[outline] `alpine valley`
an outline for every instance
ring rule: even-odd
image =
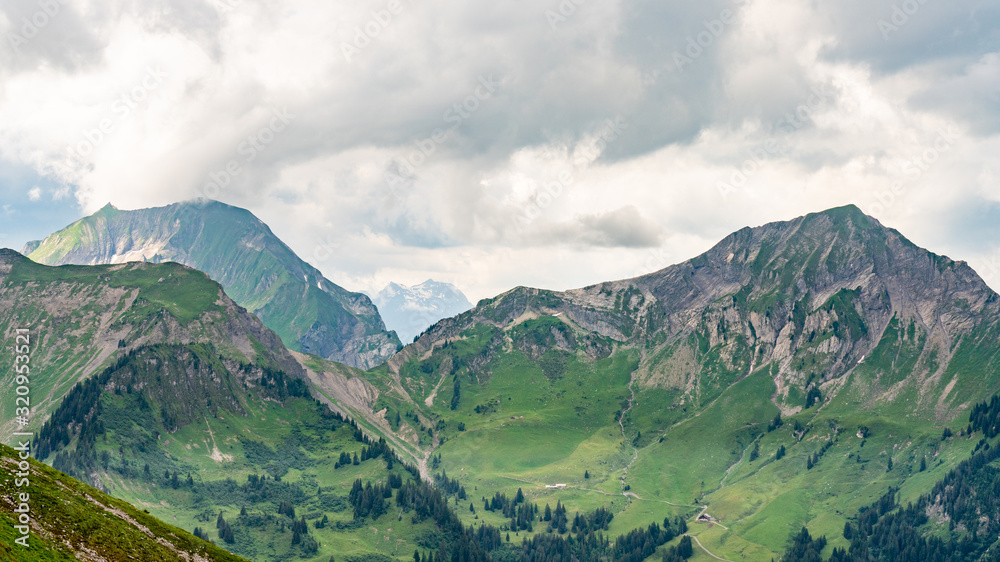
[[[19,252],[0,252],[0,329],[12,348],[18,327],[31,330],[30,422],[19,430],[12,402],[0,406],[4,432],[33,431],[33,455],[53,468],[32,465],[32,557],[24,559],[15,547],[0,549],[0,559],[169,560],[397,560],[1000,560],[1000,299],[967,264],[923,250],[852,205],[732,233],[704,255],[647,275],[564,292],[518,287],[436,323],[403,348],[367,297],[339,288],[298,258],[249,212],[208,201],[130,212],[109,207]],[[12,545],[17,503],[11,468],[4,469],[0,533]],[[0,355],[0,376],[8,388],[15,387],[13,353]],[[133,548],[109,547],[111,529]],[[16,453],[4,447],[3,462],[9,467]]]

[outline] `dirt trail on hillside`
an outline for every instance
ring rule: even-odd
[[[624,420],[626,415],[632,408],[634,404],[635,398],[634,381],[635,383],[635,372],[630,373],[630,380],[629,384],[630,396],[627,407],[622,412],[618,420],[624,442],[630,445],[633,450],[633,457],[624,468],[621,480],[621,493],[626,499],[625,505],[622,510],[627,509],[630,502],[630,495],[637,497],[626,490],[626,482],[629,468],[635,463],[638,457],[638,447],[629,439],[624,426]]]
[[[720,490],[725,487],[725,483],[733,469],[742,464],[751,446],[755,445],[762,436],[762,434],[752,441],[744,450],[739,460],[735,463],[729,466],[720,482],[720,486],[710,493]]]
[[[215,439],[213,430],[212,430],[208,421],[207,416],[205,416],[206,427],[211,440],[211,451],[208,456],[213,460],[217,462],[231,462],[234,456],[222,453],[218,447]],[[207,440],[205,442],[207,446]]]
[[[437,384],[432,391],[425,400],[425,405],[428,407],[433,407],[433,403],[439,390],[443,383],[446,377],[446,373],[443,373],[440,378]]]
[[[718,560],[721,560],[725,562],[732,562],[727,559],[718,556],[714,554],[701,544],[696,535],[686,535],[691,537],[698,546],[706,553],[710,556]]]

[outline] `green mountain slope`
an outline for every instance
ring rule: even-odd
[[[31,459],[27,486],[17,486],[15,480],[19,460],[16,451],[5,445],[0,445],[0,462],[3,466],[0,478],[0,560],[26,562],[91,560],[159,562],[165,560],[237,561],[241,559],[180,529],[165,523],[123,501],[113,498]],[[27,537],[27,547],[14,542],[23,536],[16,528],[22,511],[30,514],[30,533]],[[22,506],[20,493],[26,493],[28,501]]]
[[[965,265],[923,250],[850,206],[734,233],[703,256],[649,275],[562,293],[519,287],[434,326],[382,366],[364,372],[315,357],[285,351],[277,337],[229,300],[209,278],[176,264],[48,268],[7,252],[0,261],[0,326],[13,345],[14,330],[26,324],[45,327],[31,353],[39,374],[33,387],[53,396],[34,423],[53,413],[34,445],[49,462],[184,529],[199,528],[218,544],[250,559],[412,559],[413,552],[470,553],[469,559],[533,559],[571,550],[577,558],[654,559],[686,550],[693,542],[694,559],[764,560],[782,557],[791,535],[806,525],[813,536],[826,535],[822,556],[853,546],[841,531],[863,519],[859,512],[895,489],[898,502],[937,506],[928,493],[974,452],[996,444],[994,406],[977,405],[997,390],[1000,299]],[[927,535],[967,532],[938,517],[920,524]],[[440,484],[439,495],[418,489],[417,473]],[[967,526],[975,514],[945,506]],[[63,372],[46,364],[67,366],[72,376],[57,385]],[[13,358],[0,357],[1,372],[10,374]],[[456,532],[455,515],[471,528]]]
[[[28,330],[31,383],[30,387],[31,429],[37,429],[74,385],[96,373],[127,352],[146,345],[165,344],[212,344],[220,354],[233,359],[268,366],[300,377],[305,372],[276,335],[226,296],[221,287],[202,273],[174,263],[157,265],[137,263],[103,266],[71,266],[51,267],[40,265],[10,250],[0,250],[0,330],[9,346],[15,345],[15,330]],[[0,380],[13,388],[15,354],[0,354]],[[0,428],[8,432],[14,429],[14,400],[0,402]]]
[[[75,264],[88,265],[141,261],[158,262],[175,261],[205,272],[222,285],[231,298],[261,318],[264,324],[276,332],[289,348],[317,355],[350,365],[365,368],[380,364],[398,349],[400,343],[394,332],[387,332],[377,310],[366,295],[347,291],[325,279],[320,272],[302,260],[272,233],[268,227],[248,211],[213,201],[179,203],[164,207],[121,212],[110,205],[35,244],[31,243],[24,249],[32,260],[49,265]]]
[[[925,251],[851,206],[733,233],[704,255],[647,276],[563,292],[517,288],[436,325],[368,377],[381,391],[376,406],[393,422],[400,413],[400,435],[441,455],[441,465],[468,487],[523,491],[534,501],[587,510],[607,505],[617,513],[611,531],[624,530],[672,515],[694,516],[704,509],[723,524],[697,527],[703,545],[729,560],[780,557],[791,530],[807,525],[818,534],[839,535],[848,517],[895,486],[915,498],[971,452],[973,443],[955,436],[942,440],[943,427],[964,428],[971,404],[991,396],[1000,381],[1000,300],[967,265]]]
[[[400,484],[415,478],[385,443],[370,441],[359,427],[310,397],[307,383],[274,370],[219,357],[212,346],[159,346],[138,348],[95,377],[73,389],[40,432],[35,444],[36,453],[70,475],[93,482],[109,493],[144,508],[161,519],[188,530],[201,529],[220,546],[252,560],[297,559],[328,561],[330,556],[409,555],[422,543],[432,543],[433,525],[394,520],[392,528],[375,537],[355,512],[347,496],[355,479],[382,482],[398,477]]]
[[[374,387],[358,378],[356,369],[288,351],[273,332],[227,297],[220,286],[204,274],[176,263],[48,267],[8,250],[0,252],[0,329],[9,345],[0,358],[0,378],[7,389],[25,384],[31,411],[24,429],[16,423],[14,398],[3,403],[4,430],[33,432],[32,454],[69,475],[138,506],[162,520],[212,540],[220,546],[252,560],[303,559],[326,562],[334,554],[338,559],[379,560],[396,556],[411,557],[415,549],[437,549],[443,540],[432,520],[383,513],[369,526],[370,515],[357,516],[349,495],[355,480],[410,486],[420,475],[380,440],[374,414],[359,395]],[[14,366],[26,363],[18,355],[29,357],[28,380],[16,379]],[[18,329],[27,329],[27,350],[17,341]],[[338,412],[360,413],[360,426]],[[325,385],[322,392],[312,390],[312,378]],[[73,524],[92,524],[75,512]]]
[[[363,429],[336,412],[365,407],[346,391],[312,398],[307,372],[322,380],[335,376],[349,390],[357,370],[288,351],[273,332],[227,297],[221,286],[202,273],[176,263],[52,267],[40,265],[11,250],[0,251],[0,329],[13,352],[19,329],[26,329],[27,347],[16,350],[30,359],[27,385],[31,411],[24,429],[16,423],[14,398],[3,403],[4,432],[31,431],[33,455],[70,475],[141,507],[167,522],[202,534],[225,548],[253,560],[293,559],[328,560],[332,556],[412,555],[414,548],[438,548],[433,522],[403,520],[376,536],[355,517],[347,495],[357,478],[384,483],[391,475],[401,484],[415,478],[385,443],[367,437],[378,433],[368,424]],[[0,357],[3,386],[12,389],[26,381],[15,379],[14,366],[25,362],[9,351]],[[318,375],[299,364],[300,359],[307,364],[323,364],[328,370]],[[220,512],[227,524],[225,534],[218,520]]]

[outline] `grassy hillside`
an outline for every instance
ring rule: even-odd
[[[188,530],[196,528],[249,559],[412,557],[414,550],[486,560],[549,558],[560,552],[582,559],[672,559],[690,546],[694,559],[777,560],[803,526],[829,540],[813,544],[826,557],[852,544],[842,531],[862,518],[862,510],[895,489],[900,502],[919,499],[972,454],[989,444],[978,434],[995,426],[969,427],[972,406],[992,396],[1000,381],[1000,300],[966,265],[926,252],[851,207],[734,233],[705,255],[648,276],[561,293],[519,287],[437,324],[383,366],[364,372],[299,354],[302,372],[287,371],[287,356],[271,351],[253,354],[204,341],[130,342],[97,378],[69,394],[38,446],[51,462]],[[149,315],[175,318],[167,293]],[[417,473],[438,484],[437,492],[417,483]],[[351,413],[355,424],[333,414],[328,406]],[[944,532],[939,521],[921,529],[928,534]],[[363,434],[384,435],[386,442],[368,443]],[[413,459],[413,469],[404,470],[398,458]]]
[[[12,348],[17,328],[28,328],[30,422],[23,430],[37,433],[33,448],[43,459],[82,480],[136,504],[192,533],[197,527],[217,543],[254,559],[272,559],[272,555],[328,560],[331,554],[363,556],[385,550],[384,537],[357,526],[344,499],[356,477],[385,480],[389,474],[406,474],[398,461],[390,472],[383,456],[334,470],[341,452],[360,455],[365,448],[380,447],[312,398],[302,368],[271,331],[227,298],[219,285],[201,273],[177,264],[126,264],[103,266],[42,266],[10,251],[0,256],[0,328]],[[423,528],[405,523],[392,526],[390,552],[415,543]],[[276,511],[282,501],[289,501],[299,517],[306,515],[310,530],[294,545],[291,518]],[[13,352],[0,355],[0,372],[9,389],[14,387]],[[220,540],[216,523],[221,511],[234,532],[232,544]],[[13,399],[1,406],[5,428],[16,431]],[[325,513],[329,526],[315,527]],[[260,476],[252,487],[250,475]]]
[[[43,562],[97,559],[112,561],[135,561],[190,560],[237,561],[241,559],[174,526],[165,523],[149,514],[33,460],[29,461],[29,485],[16,487],[14,474],[18,471],[17,452],[5,445],[0,445],[0,462],[3,466],[0,478],[0,560],[24,562]],[[14,542],[22,534],[15,529],[22,492],[27,493],[32,524],[26,548]]]
[[[428,470],[446,473],[474,492],[473,501],[498,491],[512,497],[520,488],[529,500],[540,505],[562,503],[572,514],[606,507],[616,514],[608,532],[621,533],[667,518],[682,516],[707,550],[731,560],[759,560],[782,555],[792,530],[805,527],[831,538],[825,554],[849,544],[839,533],[860,508],[881,497],[891,486],[902,490],[903,499],[918,497],[971,453],[976,440],[958,435],[967,422],[967,414],[943,423],[923,415],[904,394],[865,405],[872,395],[867,369],[877,370],[879,355],[849,378],[834,397],[784,417],[772,400],[777,390],[768,364],[723,390],[705,404],[685,402],[683,390],[639,389],[630,409],[629,380],[639,362],[636,350],[621,349],[602,359],[550,349],[534,357],[516,350],[522,337],[534,338],[541,327],[551,328],[552,317],[542,318],[505,331],[512,351],[496,355],[471,370],[466,366],[471,358],[491,356],[487,346],[475,347],[476,335],[438,347],[428,360],[405,362],[399,370],[404,381],[411,381],[418,407],[387,392],[380,399],[389,419],[399,412],[400,433],[418,435],[425,446],[434,445]],[[507,523],[502,514],[459,510],[466,523],[484,521],[502,528]],[[694,521],[704,509],[719,522],[708,525]],[[534,533],[519,531],[517,539],[548,532],[544,526]],[[414,421],[415,410],[430,421]],[[431,438],[420,426],[435,428]],[[954,436],[941,439],[947,426]],[[624,411],[623,427],[616,423]],[[433,394],[430,408],[424,401]]]
[[[730,560],[780,558],[791,534],[804,527],[830,538],[824,554],[849,543],[839,536],[847,520],[894,487],[905,499],[918,497],[971,453],[977,442],[961,434],[972,404],[991,396],[1000,381],[998,297],[966,265],[923,251],[851,206],[735,233],[703,256],[638,279],[601,284],[566,293],[520,288],[480,303],[474,310],[441,322],[367,378],[380,390],[377,406],[393,431],[427,453],[427,473],[444,470],[467,488],[514,495],[519,487],[531,501],[585,512],[603,506],[615,513],[609,532],[622,532],[669,517],[684,516],[706,550]],[[503,526],[504,518],[471,510],[460,514],[468,522],[482,520]],[[694,521],[703,511],[717,520],[708,524]]]
[[[176,264],[130,264],[91,267],[77,266],[48,267],[37,264],[6,249],[0,256],[0,333],[4,334],[6,345],[13,346],[15,329],[27,329],[29,339],[31,421],[27,428],[37,430],[73,385],[97,372],[130,350],[148,344],[215,342],[219,353],[231,358],[270,365],[294,373],[301,373],[301,369],[275,335],[226,297],[219,286],[202,273]],[[14,354],[0,354],[0,381],[12,385]],[[3,429],[13,429],[14,401],[4,401],[0,406]]]
[[[252,363],[241,363],[219,355],[210,344],[182,346],[161,345],[137,348],[98,375],[73,389],[41,430],[34,446],[40,457],[72,475],[91,482],[111,494],[128,501],[173,524],[194,532],[197,527],[226,549],[252,560],[306,559],[327,561],[330,556],[410,555],[418,545],[437,548],[433,527],[386,516],[369,526],[356,521],[346,496],[356,478],[384,482],[392,475],[401,481],[414,479],[387,445],[369,440],[359,428],[314,399],[304,381]],[[304,516],[306,531],[293,532]],[[219,514],[233,533],[227,537]],[[387,528],[374,533],[382,522]]]

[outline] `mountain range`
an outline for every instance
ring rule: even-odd
[[[394,283],[389,284],[375,295],[372,300],[377,306],[387,326],[398,334],[401,340],[409,342],[433,324],[442,319],[457,315],[470,309],[472,305],[458,288],[451,284],[428,279],[422,283],[411,286]]]
[[[620,517],[639,523],[641,514],[663,517],[702,505],[727,526],[701,537],[713,553],[755,561],[781,555],[790,527],[805,525],[836,538],[851,515],[895,486],[915,495],[927,479],[944,473],[972,450],[968,441],[941,440],[942,428],[963,428],[972,405],[993,395],[1000,382],[1000,299],[966,264],[923,250],[852,205],[733,233],[700,257],[644,276],[562,292],[520,287],[481,302],[470,311],[439,322],[376,371],[384,375],[386,396],[397,393],[401,410],[414,402],[442,428],[435,448],[449,474],[463,472],[474,487],[510,489],[510,479],[531,484],[536,501],[554,503],[567,494],[547,487],[559,483],[574,487],[577,503],[592,509],[611,501]],[[920,462],[932,464],[928,473],[918,473]],[[841,537],[827,547],[847,546]]]
[[[36,262],[49,265],[77,264],[82,265],[113,264],[137,261],[157,263],[173,261],[201,270],[220,283],[235,301],[255,314],[292,349],[313,354],[356,367],[366,368],[381,364],[401,346],[395,333],[386,330],[377,309],[365,294],[350,292],[326,279],[318,270],[301,259],[262,222],[249,211],[209,200],[180,203],[158,208],[122,211],[109,204],[93,215],[82,219],[40,241],[29,242],[22,252]]]
[[[449,558],[550,560],[563,551],[580,560],[715,559],[733,560],[904,559],[905,548],[920,560],[991,560],[1000,513],[991,491],[1000,480],[994,461],[1000,433],[1000,299],[967,264],[924,250],[852,205],[734,232],[701,256],[647,275],[561,292],[520,286],[435,323],[387,360],[364,371],[297,350],[229,296],[226,283],[176,263],[46,267],[7,250],[0,255],[0,329],[9,337],[17,327],[31,326],[38,340],[32,357],[36,453],[47,462],[186,530],[215,523],[209,538],[239,555],[258,561],[278,557],[361,560]],[[72,228],[29,250],[62,260],[56,248],[71,247]],[[386,297],[406,304],[407,292],[392,286]],[[377,507],[376,495],[394,502],[392,510]],[[0,368],[10,374],[13,358],[4,356]]]
[[[31,409],[26,427],[17,426],[13,399],[0,405],[4,432],[30,432],[32,455],[64,473],[134,505],[167,523],[204,538],[210,537],[229,550],[251,559],[270,559],[275,556],[316,558],[331,554],[379,552],[379,544],[359,528],[337,526],[351,508],[343,494],[358,477],[412,478],[402,459],[390,450],[370,421],[375,415],[362,409],[370,387],[357,377],[357,369],[286,349],[274,331],[228,297],[220,285],[201,272],[176,263],[132,262],[112,265],[52,267],[38,264],[11,250],[0,250],[0,331],[12,339],[19,329],[28,330],[23,354],[30,359],[30,377],[21,383]],[[72,499],[83,506],[102,503],[86,496],[86,488],[51,470],[32,473],[33,517],[44,523],[29,541],[76,553],[95,549],[84,539],[74,538],[62,549],[64,531],[78,534],[101,519],[78,512],[69,529],[50,530],[65,513],[49,503]],[[5,479],[0,512],[7,518],[16,517],[12,478]],[[430,532],[429,523],[398,524],[396,534],[413,544],[414,536]],[[0,355],[4,383],[15,388],[14,354]],[[167,525],[147,536],[169,548],[176,541]],[[129,534],[136,522],[109,506],[108,511]],[[131,559],[127,551],[100,549],[110,561]],[[324,514],[334,518],[330,528],[314,525]],[[344,454],[359,462],[342,467]]]

